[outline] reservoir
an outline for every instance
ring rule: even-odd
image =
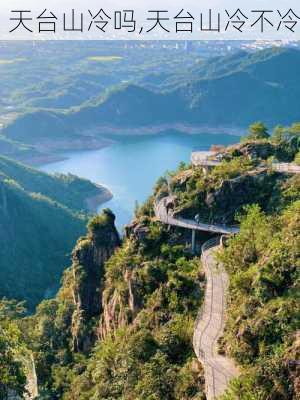
[[[231,135],[211,134],[192,135],[171,133],[162,135],[150,136],[128,137],[100,150],[76,152],[64,154],[67,158],[66,160],[45,165],[39,168],[47,173],[71,173],[108,187],[113,194],[113,199],[102,205],[99,209],[109,207],[116,214],[116,226],[120,229],[131,220],[136,202],[141,204],[151,193],[156,181],[168,170],[175,170],[181,161],[189,162],[192,151],[197,150],[208,151],[212,144],[220,144],[229,145],[239,141],[239,137]]]

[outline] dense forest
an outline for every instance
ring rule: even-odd
[[[299,163],[299,123],[288,127],[276,127],[271,136],[263,123],[254,123],[239,145],[220,149],[221,163],[207,173],[200,167],[181,164],[178,169],[159,179],[152,194],[144,204],[137,207],[134,220],[126,227],[125,236],[121,240],[114,225],[115,217],[108,208],[88,222],[86,235],[81,237],[74,248],[70,268],[65,270],[60,289],[55,297],[42,301],[34,314],[25,315],[22,304],[6,300],[0,303],[0,334],[0,396],[6,400],[8,393],[24,393],[29,374],[28,359],[30,355],[34,357],[39,389],[39,399],[115,399],[172,400],[205,399],[205,386],[203,368],[194,355],[192,338],[195,320],[204,298],[205,276],[199,255],[191,254],[188,235],[184,229],[162,225],[154,216],[154,202],[171,191],[175,199],[174,214],[187,217],[197,214],[211,222],[240,224],[240,232],[227,240],[217,255],[230,277],[228,310],[225,331],[219,343],[219,351],[234,359],[240,370],[240,375],[229,386],[223,399],[260,400],[295,400],[299,398],[299,367],[293,362],[299,358],[299,290],[300,230],[300,175],[276,171],[271,166],[278,161]],[[211,235],[197,233],[197,243],[201,246]]]
[[[86,200],[96,195],[105,197],[106,189],[97,186],[86,180],[70,175],[48,175],[7,158],[0,156],[0,256],[0,282],[0,296],[27,301],[27,307],[31,310],[44,298],[56,292],[63,272],[68,262],[70,254],[79,236],[85,233],[85,227],[89,212]]]

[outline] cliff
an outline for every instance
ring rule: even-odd
[[[192,346],[194,323],[203,301],[205,280],[200,259],[190,252],[190,232],[178,227],[169,228],[156,220],[153,210],[155,199],[167,195],[170,188],[176,199],[174,212],[192,214],[210,210],[208,216],[212,221],[222,218],[227,211],[226,220],[240,223],[240,232],[234,237],[224,242],[224,250],[219,255],[230,277],[228,304],[229,309],[224,337],[219,341],[219,351],[230,355],[241,367],[241,374],[236,382],[230,384],[226,399],[242,398],[245,392],[249,398],[253,393],[264,400],[297,400],[297,364],[290,365],[289,355],[297,357],[297,285],[299,265],[299,220],[300,178],[286,173],[274,173],[264,160],[237,152],[207,174],[200,168],[183,165],[167,179],[163,177],[158,181],[153,194],[136,212],[135,219],[127,230],[122,244],[114,227],[114,217],[108,209],[89,223],[87,236],[79,240],[73,252],[71,268],[65,272],[62,286],[56,298],[41,303],[35,316],[27,320],[26,331],[31,340],[41,389],[51,398],[74,399],[109,398],[117,400],[147,398],[174,400],[202,400],[206,397],[202,365],[196,361]],[[208,234],[196,235],[198,247],[208,238]]]
[[[272,199],[280,189],[281,185],[288,177],[272,171],[266,167],[256,168],[256,161],[250,161],[242,156],[231,160],[216,168],[207,176],[203,175],[199,169],[189,169],[183,172],[180,171],[171,181],[171,185],[174,198],[174,214],[182,217],[194,218],[196,214],[200,215],[202,222],[232,224],[237,222],[236,217],[250,201],[261,205],[263,209],[267,209],[271,205]],[[165,186],[162,186],[160,190],[165,192]]]
[[[88,225],[88,236],[79,240],[73,252],[72,258],[73,290],[73,296],[75,307],[72,319],[72,328],[73,344],[75,351],[87,351],[90,347],[95,338],[92,328],[92,322],[94,318],[99,318],[102,311],[102,299],[104,268],[105,263],[120,245],[120,239],[114,224],[115,217],[107,208],[102,214],[93,218]]]
[[[194,321],[203,295],[197,283],[204,278],[198,275],[199,263],[186,253],[182,244],[175,245],[178,237],[176,233],[169,235],[163,227],[150,219],[138,222],[140,228],[145,227],[143,238],[136,239],[137,230],[130,232],[121,245],[113,224],[114,216],[107,210],[101,216],[97,216],[89,223],[87,236],[79,240],[73,252],[72,265],[65,273],[61,289],[55,299],[42,302],[27,326],[27,332],[32,339],[40,386],[52,398],[80,398],[89,399],[94,395],[100,398],[139,398],[143,392],[156,393],[157,398],[165,398],[166,393],[173,393],[170,399],[179,393],[178,399],[184,398],[191,393],[203,393],[202,369],[195,360],[190,339]],[[99,379],[94,380],[92,371],[97,371]]]

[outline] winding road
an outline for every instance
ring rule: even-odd
[[[239,227],[233,227],[225,225],[217,224],[207,224],[199,222],[199,223],[193,220],[179,217],[174,217],[168,213],[167,206],[168,202],[172,202],[172,196],[167,196],[155,203],[154,209],[156,218],[163,223],[170,225],[184,228],[193,230],[197,230],[214,233],[223,234],[234,234],[239,232]]]
[[[278,172],[281,172],[295,174],[299,174],[300,172],[300,166],[293,163],[273,163],[272,165],[272,169]]]
[[[217,353],[217,341],[223,333],[225,323],[226,301],[226,297],[228,285],[228,276],[222,265],[217,263],[215,259],[215,253],[219,247],[220,243],[220,236],[207,241],[201,248],[202,255],[201,256],[207,279],[204,306],[199,312],[195,326],[193,340],[193,345],[195,353],[199,361],[203,364],[205,372],[206,395],[208,400],[213,400],[222,394],[226,389],[230,380],[238,375],[238,371],[232,360]],[[198,223],[192,220],[169,216],[167,204],[172,201],[172,197],[169,196],[157,201],[154,207],[156,218],[162,222],[169,225],[182,227],[187,229],[204,231],[213,233],[224,234],[231,234],[239,232],[239,228],[222,225],[213,225]]]
[[[218,340],[223,333],[225,323],[226,303],[226,297],[228,286],[228,276],[222,265],[217,263],[215,259],[215,253],[219,247],[220,238],[214,238],[205,243],[202,247],[202,261],[205,271],[207,279],[204,306],[200,311],[196,321],[193,340],[193,346],[197,357],[204,367],[205,372],[206,394],[208,400],[212,400],[223,394],[232,378],[236,377],[239,373],[232,360],[219,354],[217,350],[217,344]]]
[[[216,261],[215,255],[220,245],[220,236],[207,241],[202,247],[201,252],[201,257],[207,279],[204,304],[200,310],[196,321],[193,338],[193,345],[195,353],[198,359],[204,367],[205,375],[205,386],[206,396],[208,400],[216,399],[224,393],[231,379],[238,376],[239,372],[233,361],[227,357],[218,354],[218,339],[222,336],[225,324],[226,308],[226,301],[229,279],[224,267]],[[234,234],[239,232],[239,228],[224,225],[199,223],[193,220],[173,216],[169,211],[168,205],[172,204],[173,200],[172,196],[167,196],[156,202],[154,208],[156,218],[161,222],[170,225],[189,229],[193,231],[198,230],[212,233],[229,235]],[[294,164],[284,163],[273,163],[272,169],[279,172],[296,174],[300,173],[300,167]],[[203,160],[197,153],[193,153],[192,158],[192,164],[213,167],[221,163],[218,161],[213,161]]]

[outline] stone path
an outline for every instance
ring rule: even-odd
[[[230,380],[238,375],[238,370],[231,359],[218,354],[217,349],[217,341],[223,332],[225,323],[226,300],[226,296],[228,285],[228,276],[223,267],[215,261],[215,253],[219,246],[219,239],[212,239],[204,244],[202,251],[202,261],[204,266],[207,279],[204,306],[202,310],[200,311],[196,322],[193,341],[194,349],[198,359],[203,364],[205,372],[206,394],[208,400],[215,399],[223,393],[227,387]]]

